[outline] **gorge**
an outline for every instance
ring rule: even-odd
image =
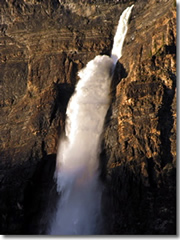
[[[176,234],[176,228],[176,2],[172,0],[148,1],[141,0],[133,1],[96,1],[21,0],[9,1],[1,0],[0,5],[0,35],[0,116],[0,197],[0,233],[5,234],[46,234],[48,224],[47,217],[56,204],[57,196],[56,188],[53,177],[55,168],[55,162],[59,138],[65,130],[65,115],[68,102],[74,91],[74,86],[78,81],[77,72],[98,54],[110,54],[119,16],[127,6],[134,5],[125,42],[123,48],[123,56],[117,64],[112,82],[111,91],[112,102],[107,115],[103,135],[100,157],[101,180],[105,186],[102,195],[102,205],[104,234]]]

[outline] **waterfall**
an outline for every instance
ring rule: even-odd
[[[130,7],[128,7],[125,9],[120,17],[118,24],[118,25],[115,36],[114,37],[113,47],[111,53],[111,58],[113,59],[114,67],[119,58],[121,58],[122,54],[123,44],[127,33],[128,27],[128,22],[132,9],[135,6],[133,5]]]
[[[115,37],[111,57],[105,55],[97,56],[87,64],[85,68],[78,73],[80,79],[76,87],[74,95],[70,99],[67,109],[67,117],[65,133],[65,138],[61,140],[57,156],[57,163],[55,175],[57,182],[57,189],[60,195],[60,199],[58,203],[56,214],[52,222],[50,232],[51,235],[82,235],[99,234],[99,230],[101,226],[101,197],[102,187],[99,178],[99,170],[98,172],[101,134],[103,130],[104,121],[110,102],[110,87],[114,68],[118,60],[121,56],[122,48],[127,30],[128,21],[133,5],[124,11],[120,18],[119,23]]]

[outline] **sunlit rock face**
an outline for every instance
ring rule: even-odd
[[[0,164],[1,168],[0,177],[1,184],[0,191],[1,196],[0,205],[0,233],[5,234],[14,234],[29,233],[40,234],[46,232],[47,219],[42,219],[42,214],[48,206],[47,198],[54,190],[52,181],[59,136],[64,133],[65,114],[68,101],[74,90],[75,84],[78,80],[77,73],[87,62],[99,54],[110,54],[114,35],[120,14],[128,5],[135,4],[129,24],[129,28],[123,50],[123,56],[116,67],[112,87],[112,103],[106,119],[101,157],[102,178],[106,185],[102,204],[106,233],[113,234],[175,234],[175,173],[176,151],[176,12],[175,1],[93,1],[87,1],[79,3],[72,1],[30,1],[16,0],[16,1],[0,1],[0,45],[0,115]]]
[[[113,100],[104,135],[104,152],[101,154],[107,159],[108,189],[106,194],[112,196],[112,203],[105,203],[104,209],[110,232],[118,234],[166,234],[175,233],[175,207],[176,151],[176,37],[176,10],[174,6],[174,1],[169,1],[156,3],[152,3],[146,4],[143,11],[139,11],[135,4],[132,18],[123,51],[123,55],[117,68],[117,78],[114,79],[114,92]],[[114,218],[111,218],[105,209],[112,209]]]

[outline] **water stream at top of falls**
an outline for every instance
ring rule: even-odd
[[[111,57],[105,55],[97,56],[87,64],[85,68],[78,73],[80,79],[76,87],[74,95],[70,99],[67,109],[67,117],[65,133],[65,138],[61,140],[57,156],[57,163],[55,175],[57,182],[57,190],[60,194],[60,198],[58,202],[56,214],[52,222],[49,234],[54,235],[90,235],[99,233],[101,222],[101,199],[102,187],[99,178],[99,159],[101,136],[103,129],[104,121],[110,102],[110,87],[114,69],[117,61],[121,57],[123,44],[127,32],[128,24],[128,20],[133,6],[126,8],[121,16],[114,39],[114,44],[112,50]]]

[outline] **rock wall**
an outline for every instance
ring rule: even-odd
[[[113,25],[117,24],[117,20],[122,9],[121,5],[112,4],[109,10],[109,4],[104,4],[101,11],[102,2],[98,5],[85,3],[80,4],[69,1],[45,0],[46,1],[32,0],[27,1],[23,0],[8,1],[2,0],[0,3],[0,42],[1,46],[0,51],[0,109],[1,113],[0,124],[0,183],[0,193],[1,197],[0,204],[0,232],[6,234],[19,234],[24,231],[24,227],[22,223],[28,221],[33,222],[32,219],[26,220],[35,213],[37,209],[35,205],[42,205],[44,194],[39,192],[42,197],[37,198],[38,191],[33,194],[33,187],[39,186],[43,185],[43,176],[40,181],[37,176],[37,172],[43,175],[44,169],[53,167],[59,138],[64,131],[65,115],[66,108],[68,101],[74,90],[74,86],[77,80],[76,72],[80,69],[91,59],[97,54],[108,52],[112,44],[112,35]],[[50,180],[53,176],[50,170],[44,172],[49,175]],[[118,14],[115,18],[111,16],[111,10]],[[82,14],[85,9],[89,9],[87,14]],[[37,229],[33,226],[34,232],[32,233],[37,234]],[[37,202],[37,204],[31,205],[31,202]],[[32,194],[26,194],[29,190]],[[107,15],[103,15],[106,11]],[[44,176],[44,179],[49,179]]]
[[[108,226],[111,226],[107,233],[126,234],[175,234],[176,223],[175,222],[176,208],[175,204],[176,194],[176,105],[176,10],[174,5],[174,1],[150,1],[149,4],[145,4],[142,12],[139,12],[135,5],[122,57],[117,72],[117,76],[114,81],[112,105],[107,118],[107,125],[104,134],[104,150],[102,153],[102,163],[104,158],[107,161],[108,187],[104,197],[111,198],[111,202],[107,200],[104,207],[105,214],[107,218]],[[111,209],[111,215],[107,214],[105,209]]]
[[[68,101],[74,90],[75,84],[78,80],[76,73],[91,59],[98,54],[109,54],[118,20],[122,11],[128,6],[135,3],[123,52],[123,56],[117,66],[112,85],[112,104],[107,115],[101,156],[102,178],[106,186],[103,197],[102,203],[107,233],[112,234],[166,234],[175,233],[175,178],[176,144],[176,18],[175,1],[142,1],[91,1],[25,0],[6,1],[2,0],[0,4],[0,109],[1,115],[0,122],[0,213],[0,233],[5,234],[41,234],[46,232],[47,222],[47,215],[43,221],[41,213],[52,206],[52,194],[56,195],[53,183],[53,173],[55,165],[55,157],[59,138],[64,131],[65,113]]]

